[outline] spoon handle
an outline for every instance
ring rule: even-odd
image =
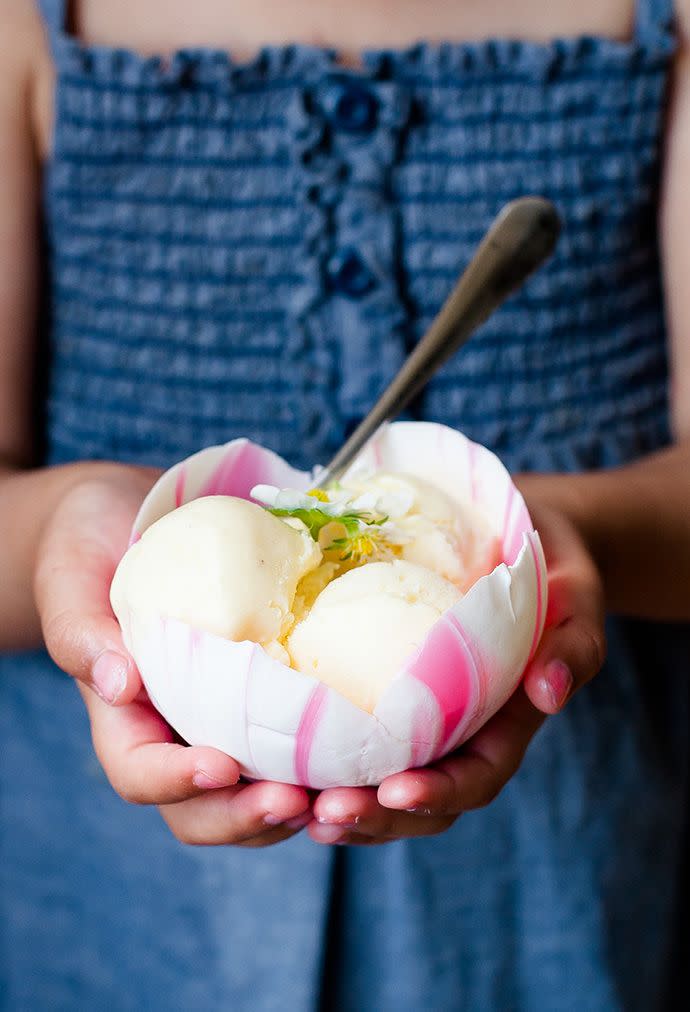
[[[442,365],[466,342],[473,332],[552,252],[560,231],[560,220],[552,203],[539,196],[527,196],[508,203],[496,217],[471,260],[428,330],[407,358],[399,371],[374,406],[325,468],[318,470],[316,477],[321,487],[339,479],[367,442],[384,423],[398,415],[421,390]]]

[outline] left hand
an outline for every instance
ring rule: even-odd
[[[543,639],[519,686],[508,702],[463,747],[423,769],[415,769],[392,775],[377,788],[333,788],[322,791],[313,804],[314,818],[307,830],[314,841],[323,843],[378,844],[402,838],[433,835],[448,829],[462,812],[488,805],[518,769],[529,744],[547,714],[557,713],[575,692],[598,672],[604,660],[605,646],[603,593],[599,573],[578,531],[564,514],[530,499],[528,506],[544,547],[548,571],[549,602]]]

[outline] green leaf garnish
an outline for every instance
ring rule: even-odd
[[[362,558],[374,554],[376,549],[376,533],[372,530],[363,535],[364,528],[377,528],[387,521],[387,516],[355,511],[345,512],[341,514],[327,513],[316,506],[310,509],[298,507],[292,509],[269,507],[268,511],[278,517],[295,517],[304,523],[313,539],[318,542],[321,530],[328,524],[339,523],[345,528],[346,537],[334,539],[330,546],[340,550],[341,561],[348,561],[354,558]]]

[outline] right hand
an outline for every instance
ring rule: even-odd
[[[58,666],[76,679],[89,714],[95,751],[114,789],[128,802],[157,805],[176,838],[191,844],[234,844],[256,847],[279,842],[293,835],[311,820],[309,795],[302,787],[268,782],[238,784],[240,772],[236,760],[211,747],[181,745],[149,700],[134,662],[124,646],[118,624],[110,606],[109,591],[114,570],[127,547],[131,527],[142,500],[159,474],[152,469],[113,465],[111,474],[86,479],[64,495],[42,535],[33,584],[47,650]]]

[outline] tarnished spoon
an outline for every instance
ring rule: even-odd
[[[383,424],[397,416],[420,391],[437,371],[469,338],[474,331],[553,251],[561,226],[555,207],[550,201],[538,196],[525,196],[505,205],[493,222],[472,259],[424,336],[415,347],[380,398],[325,468],[316,469],[315,480],[321,488],[339,479],[362,449]]]

